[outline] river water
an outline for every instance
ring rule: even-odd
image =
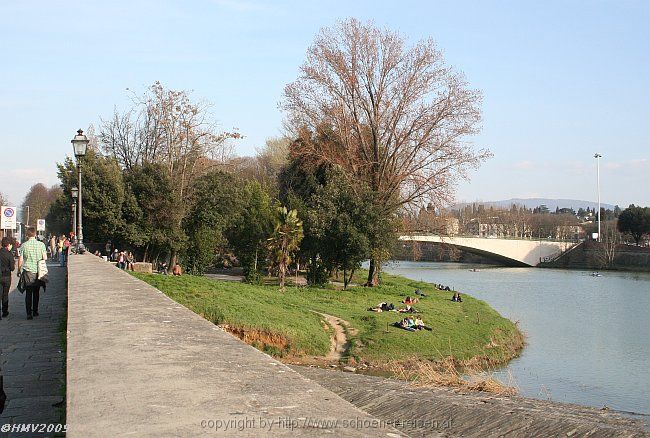
[[[512,374],[521,395],[600,408],[604,406],[619,410],[645,414],[650,414],[650,273],[603,272],[601,277],[590,276],[591,272],[532,268],[508,268],[448,263],[410,262],[391,262],[385,268],[386,272],[432,283],[441,283],[485,301],[507,318],[518,322],[527,338],[527,344],[520,357],[511,361],[507,368],[498,372],[505,381]],[[479,272],[471,272],[470,268],[477,268]]]

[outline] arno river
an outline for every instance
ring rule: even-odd
[[[492,268],[474,265],[445,263],[409,262],[391,262],[384,268],[387,272],[401,275],[412,279],[444,284],[485,301],[507,318],[518,321],[527,338],[527,345],[520,357],[512,361],[504,372],[510,371],[522,395],[531,397],[598,407],[608,406],[613,409],[650,415],[650,274],[602,271],[602,277],[591,277],[591,272],[532,268]],[[479,272],[470,272],[474,266]],[[501,375],[502,380],[509,380]]]

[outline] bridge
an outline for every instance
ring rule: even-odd
[[[542,262],[552,260],[575,245],[575,242],[547,240],[505,239],[495,238],[467,237],[452,237],[429,234],[412,234],[399,237],[401,241],[422,242],[427,242],[451,245],[468,252],[488,257],[496,260],[508,266],[518,266],[522,267],[537,266]]]

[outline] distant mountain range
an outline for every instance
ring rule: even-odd
[[[510,208],[511,205],[514,204],[528,208],[534,208],[545,204],[550,211],[554,211],[558,208],[572,208],[576,211],[581,208],[586,209],[588,206],[591,210],[597,208],[598,202],[580,200],[564,199],[529,198],[525,199],[521,198],[513,198],[513,199],[494,201],[489,201],[485,202],[481,201],[459,203],[452,206],[452,209],[458,209],[470,204],[481,204],[487,206],[491,206],[503,208]],[[603,203],[601,203],[601,207],[608,209],[614,209],[614,205]]]

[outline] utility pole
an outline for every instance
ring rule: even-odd
[[[603,156],[598,153],[597,152],[594,156],[597,161],[597,186],[598,208],[597,216],[598,226],[598,234],[597,241],[601,243],[601,206],[600,183],[599,159]]]

